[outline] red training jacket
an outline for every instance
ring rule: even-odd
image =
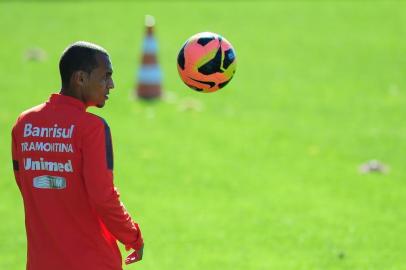
[[[80,100],[54,93],[47,102],[22,113],[12,129],[12,154],[15,177],[24,201],[26,230],[27,234],[27,270],[122,270],[122,258],[115,239],[128,246],[138,250],[143,242],[138,225],[133,221],[120,201],[118,193],[113,183],[113,154],[111,137],[109,127],[103,119],[86,111],[86,107]]]

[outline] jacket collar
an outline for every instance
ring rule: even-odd
[[[86,111],[86,107],[84,103],[78,99],[68,96],[55,93],[56,94],[52,94],[49,99],[49,102],[55,104],[62,104],[75,107],[82,111]]]

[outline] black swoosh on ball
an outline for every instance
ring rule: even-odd
[[[221,41],[220,44],[219,48],[216,53],[215,57],[200,67],[198,69],[199,72],[205,75],[209,75],[217,72],[222,73],[221,66],[222,54]]]
[[[205,81],[201,81],[194,79],[190,77],[189,77],[190,79],[196,82],[203,83],[201,84],[209,85],[211,89],[213,86],[215,86],[216,83],[215,82]]]

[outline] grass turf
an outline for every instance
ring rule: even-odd
[[[324,269],[406,269],[403,251],[406,247],[404,213],[406,132],[405,57],[406,2],[353,1],[335,2],[198,2],[107,2],[0,3],[0,21],[2,41],[0,45],[1,100],[0,123],[0,158],[3,168],[0,172],[0,237],[0,269],[23,269],[25,264],[25,234],[22,202],[12,175],[9,149],[11,125],[21,111],[46,100],[51,92],[57,92],[59,87],[57,64],[62,49],[74,40],[88,40],[101,44],[110,51],[116,86],[104,110],[90,110],[106,118],[112,130],[115,154],[115,180],[127,208],[141,225],[146,242],[144,261],[124,269]],[[201,94],[187,89],[178,78],[176,67],[177,52],[188,37],[200,31],[214,31],[223,35],[235,46],[238,61],[236,77],[224,90],[214,94]],[[144,32],[142,25],[144,14],[156,15],[160,62],[164,71],[164,87],[169,97],[163,101],[150,104],[130,100]],[[359,164],[375,157],[392,166],[389,175],[360,175],[357,170]],[[25,51],[33,46],[46,50],[47,58],[44,62],[26,62],[23,57]],[[202,111],[194,110],[196,102]]]

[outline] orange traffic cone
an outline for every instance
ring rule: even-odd
[[[154,36],[153,29],[154,31],[155,19],[151,16],[147,14],[145,19],[146,33],[146,37],[144,38],[143,47],[142,63],[140,68],[138,72],[138,83],[136,91],[138,97],[144,99],[153,99],[161,97],[161,89],[162,73],[157,60],[157,42]]]

